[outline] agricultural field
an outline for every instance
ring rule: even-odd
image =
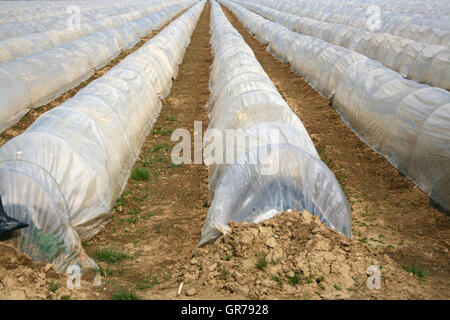
[[[450,22],[450,3],[434,0],[318,0],[135,0],[112,2],[104,0],[34,1],[0,1],[0,300],[248,300],[448,300],[450,296]]]

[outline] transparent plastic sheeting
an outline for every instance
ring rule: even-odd
[[[205,151],[213,143],[212,132],[224,132],[230,129],[240,130],[246,137],[254,137],[255,144],[242,143],[242,148],[235,145],[236,151],[233,161],[226,164],[209,163],[209,187],[213,200],[202,229],[200,245],[210,242],[229,229],[228,225],[229,221],[257,223],[289,209],[307,210],[316,215],[326,224],[351,238],[351,209],[333,174],[320,159],[309,136],[300,119],[295,115],[276,89],[248,46],[240,35],[227,20],[218,4],[212,0],[211,23],[211,42],[215,58],[211,69],[210,86],[211,95],[208,102],[207,111],[210,121],[206,137]],[[273,139],[273,131],[278,132],[278,140]],[[268,163],[272,167],[271,172],[266,171]]]
[[[115,29],[98,32],[62,45],[21,59],[17,59],[0,65],[0,132],[17,122],[31,108],[35,108],[43,105],[86,80],[93,74],[95,69],[99,69],[118,56],[122,50],[128,49],[139,41],[138,36],[143,36],[157,29],[169,21],[177,14],[192,5],[196,0],[189,0],[166,8],[134,22],[122,25]]]
[[[153,15],[148,17],[148,15],[178,3],[183,3],[180,0],[163,3],[151,3],[145,9],[123,13],[113,16],[107,16],[87,22],[80,22],[79,28],[70,28],[66,27],[59,29],[52,29],[42,32],[26,34],[19,36],[6,39],[0,41],[0,63],[9,61],[49,49],[80,38],[96,32],[116,29],[115,32],[126,38],[131,37],[134,41],[123,45],[126,49],[139,41],[136,34],[136,29],[146,21],[153,21],[157,16]],[[105,8],[106,12],[113,11],[114,7]],[[67,20],[63,21],[67,24]],[[1,30],[2,24],[0,25]]]
[[[234,1],[237,3],[256,13],[261,15],[265,18],[278,23],[293,31],[321,39],[337,46],[341,46],[353,50],[379,62],[399,73],[404,77],[420,82],[446,89],[450,89],[450,49],[445,45],[423,43],[392,35],[388,33],[370,32],[357,28],[341,24],[324,22],[283,12],[246,1]],[[270,7],[275,7],[279,1],[272,1]]]
[[[372,32],[371,28],[377,28],[376,32],[387,33],[409,39],[419,42],[439,45],[450,46],[450,1],[445,1],[427,0],[416,2],[416,7],[425,9],[419,13],[409,12],[406,10],[413,8],[412,1],[395,1],[399,6],[400,12],[391,12],[387,5],[393,1],[388,0],[368,1],[358,0],[341,1],[339,0],[319,0],[315,1],[301,0],[280,0],[276,1],[270,0],[250,0],[253,2],[295,15],[306,17],[321,21],[333,23],[343,24]],[[374,19],[376,11],[380,13],[380,24],[376,24]],[[433,10],[440,11],[433,14]]]
[[[427,86],[404,78],[397,73],[377,62],[351,50],[332,45],[322,40],[293,32],[278,24],[267,20],[234,3],[223,1],[226,6],[233,11],[241,22],[263,42],[269,44],[269,50],[281,60],[290,64],[293,70],[305,79],[310,85],[327,98],[332,100],[333,105],[345,121],[359,137],[387,160],[434,200],[445,208],[450,209],[450,93],[446,90]]]
[[[100,0],[96,1],[20,1],[8,2],[0,1],[0,22],[2,25],[0,29],[0,38],[10,35],[16,35],[17,33],[32,32],[39,32],[47,30],[51,28],[64,28],[66,25],[66,20],[74,13],[67,9],[71,6],[75,6],[79,7],[82,14],[80,18],[82,22],[90,22],[96,19],[100,20],[106,17],[123,14],[139,10],[144,10],[149,6],[162,1],[150,1],[134,0],[116,4],[112,7],[109,1]],[[22,30],[12,30],[15,28],[22,28]]]
[[[69,265],[78,262],[87,267],[96,265],[83,252],[80,242],[91,238],[100,231],[110,218],[113,205],[123,190],[145,138],[159,114],[162,99],[168,94],[173,79],[176,75],[193,30],[205,3],[199,2],[134,53],[130,55],[100,78],[92,82],[72,98],[43,115],[24,133],[9,141],[0,150],[0,192],[6,212],[12,217],[28,223],[30,227],[15,231],[10,241],[21,251],[31,255],[36,260],[53,261],[59,272],[64,272]]]
[[[82,33],[87,32],[91,33],[106,28],[111,28],[123,23],[140,18],[174,3],[173,1],[165,3],[161,0],[137,0],[115,3],[112,7],[110,1],[98,1],[18,1],[0,2],[0,40],[31,34],[36,34],[51,31],[63,31],[68,28],[68,23],[80,21],[79,29],[73,31]]]

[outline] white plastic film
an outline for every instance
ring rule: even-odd
[[[221,162],[212,161],[208,163],[210,196],[213,200],[202,230],[201,245],[213,240],[228,230],[229,221],[257,223],[289,209],[307,210],[316,215],[326,224],[347,236],[351,237],[351,214],[350,207],[334,175],[320,159],[308,134],[301,121],[292,111],[263,70],[251,50],[239,34],[230,24],[217,3],[213,1],[211,19],[211,43],[215,59],[211,68],[210,85],[211,95],[208,102],[207,111],[210,118],[209,126],[205,136],[205,151],[215,144],[215,133],[219,132],[229,138],[228,134],[233,134],[238,144],[224,146]]]

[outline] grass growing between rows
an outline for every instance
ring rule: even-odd
[[[56,283],[52,281],[49,284],[48,282],[49,288],[49,290],[54,293],[55,292],[61,287],[60,284]]]
[[[424,281],[426,277],[430,276],[430,273],[425,269],[418,264],[414,264],[416,265],[406,266],[405,269],[406,271],[411,273],[419,279],[419,280]]]
[[[160,126],[157,126],[152,129],[152,134],[154,135],[167,136],[171,135],[174,130],[172,129],[166,129]]]
[[[141,298],[135,294],[133,290],[128,289],[124,288],[121,288],[119,289],[111,295],[111,299],[114,300],[141,300]]]
[[[131,179],[138,181],[148,181],[150,177],[150,173],[148,169],[146,168],[142,168],[138,167],[134,169],[131,175]]]
[[[160,278],[157,276],[152,277],[154,278],[150,278],[148,277],[141,281],[136,284],[136,289],[139,290],[145,290],[153,288],[156,285],[160,284],[161,282]]]
[[[127,259],[130,257],[125,253],[117,249],[113,248],[102,248],[104,249],[99,249],[95,251],[94,258],[98,261],[100,261],[112,263],[116,263],[122,260]]]
[[[256,268],[259,270],[264,271],[267,266],[268,263],[265,257],[264,256],[260,256],[260,258],[259,256],[256,264]]]

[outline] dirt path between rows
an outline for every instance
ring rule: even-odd
[[[102,76],[118,64],[129,55],[136,51],[173,21],[190,9],[186,9],[177,15],[170,21],[158,29],[141,38],[139,42],[132,48],[122,51],[118,56],[103,67],[94,71],[94,73],[91,77],[75,87],[69,90],[45,105],[34,109],[30,109],[28,113],[23,116],[17,123],[0,133],[0,147],[4,145],[8,141],[24,132],[35,121],[44,113],[60,105],[77,94],[82,89],[87,86],[93,81],[101,77]]]
[[[330,107],[330,102],[321,96],[289,68],[289,64],[283,64],[270,54],[266,49],[254,36],[250,34],[227,8],[223,7],[228,19],[241,34],[252,49],[259,61],[286,101],[303,122],[311,137],[322,159],[334,173],[352,205],[353,219],[352,226],[353,238],[378,250],[381,255],[386,253],[395,261],[418,276],[417,290],[432,298],[450,298],[450,261],[448,252],[450,241],[450,216],[431,205],[429,198],[385,160],[366,145],[345,125],[335,110]]]
[[[150,175],[148,181],[136,181],[132,177],[117,204],[113,219],[104,231],[85,245],[86,251],[98,261],[98,250],[102,248],[118,248],[130,257],[115,263],[99,262],[107,274],[104,280],[107,288],[101,298],[114,298],[121,294],[132,293],[138,297],[148,299],[175,299],[182,275],[178,270],[190,259],[192,250],[196,247],[200,239],[200,231],[208,209],[204,206],[207,200],[207,171],[204,165],[174,165],[171,160],[171,149],[176,143],[170,141],[173,129],[182,128],[189,130],[192,138],[194,121],[203,121],[203,132],[208,122],[205,106],[209,96],[209,69],[212,62],[209,42],[210,6],[208,2],[195,29],[176,80],[173,83],[170,94],[163,102],[162,111],[150,134],[145,142],[135,168],[147,168]],[[190,288],[186,285],[181,296],[186,298],[186,291]]]

